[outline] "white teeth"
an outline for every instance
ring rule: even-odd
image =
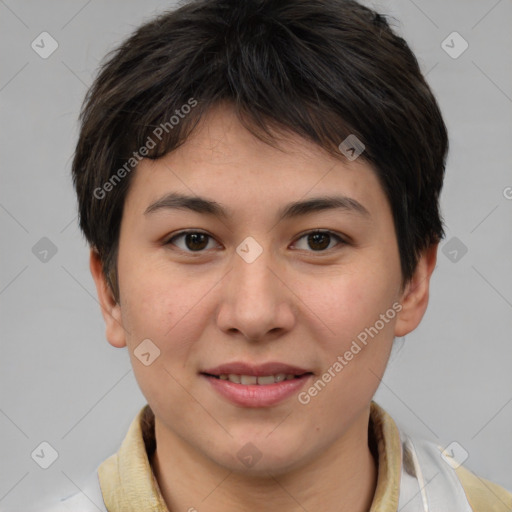
[[[270,376],[261,376],[257,377],[257,383],[261,385],[274,384],[272,383],[276,382],[275,377],[272,375],[268,375]]]
[[[280,373],[280,374],[264,376],[251,376],[247,375],[227,374],[222,374],[218,376],[219,379],[224,380],[228,380],[231,382],[240,384],[245,385],[267,385],[280,382],[287,380],[291,380],[295,378],[295,375],[289,374]]]
[[[240,383],[245,385],[250,384],[257,384],[258,380],[258,377],[254,376],[241,375],[240,378]]]

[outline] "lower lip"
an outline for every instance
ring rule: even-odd
[[[232,382],[228,380],[224,380],[202,374],[210,383],[215,391],[235,404],[244,407],[266,407],[274,405],[299,392],[313,374],[307,374],[292,380],[287,380],[272,384],[264,385],[245,385]]]

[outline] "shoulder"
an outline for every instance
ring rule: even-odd
[[[475,512],[508,512],[512,511],[512,493],[499,485],[476,475],[464,467],[460,465],[455,471],[462,485],[472,507]]]
[[[425,487],[426,491],[430,487],[430,492],[436,491],[438,496],[432,496],[435,500],[440,497],[452,498],[459,494],[461,502],[466,501],[472,512],[512,512],[512,493],[499,485],[488,480],[480,477],[462,465],[465,458],[457,453],[457,445],[450,445],[444,448],[429,440],[413,438],[402,433],[401,437],[404,441],[403,446],[405,452],[413,452],[422,471],[431,477],[441,474],[443,478],[437,479]]]
[[[101,490],[99,482],[97,470],[90,475],[80,490],[67,497],[63,498],[57,502],[44,508],[35,509],[33,512],[108,512],[104,504]]]

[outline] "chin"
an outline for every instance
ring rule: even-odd
[[[264,436],[250,440],[246,435],[243,442],[236,441],[233,450],[225,451],[221,454],[211,454],[210,456],[215,462],[236,474],[255,477],[267,478],[271,475],[275,476],[286,473],[300,466],[301,455],[298,450],[303,447],[298,442],[296,447],[290,445],[290,439],[280,438],[270,442]]]

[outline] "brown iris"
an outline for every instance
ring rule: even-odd
[[[311,248],[315,249],[315,244],[317,244],[317,249],[324,249],[328,247],[330,242],[330,235],[327,233],[316,232],[318,233],[312,233],[308,235],[308,243]]]
[[[200,250],[204,249],[207,245],[208,241],[208,235],[201,233],[186,233],[185,236],[185,242],[188,249],[193,250]]]

